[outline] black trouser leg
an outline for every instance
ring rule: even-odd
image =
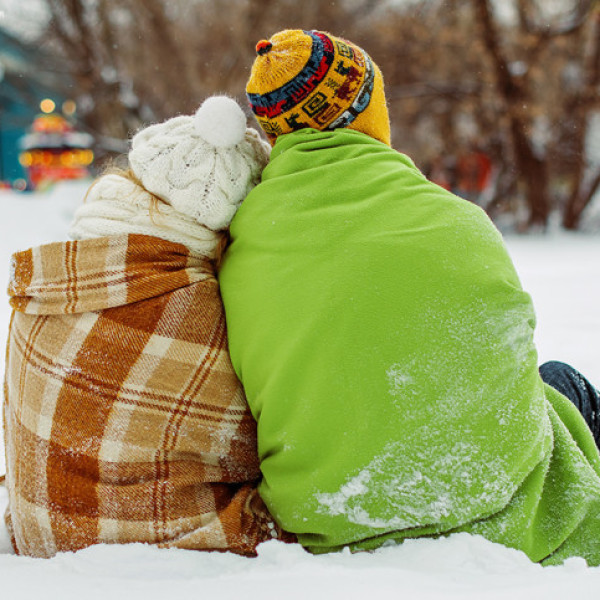
[[[539,369],[543,381],[557,390],[572,401],[581,413],[593,434],[597,445],[600,449],[600,393],[583,375],[569,365],[556,361],[544,363]]]

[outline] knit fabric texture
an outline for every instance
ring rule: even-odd
[[[366,52],[350,42],[321,31],[284,30],[257,44],[257,54],[246,89],[249,102],[258,121],[272,144],[280,135],[308,127],[320,130],[330,130],[344,127],[357,130],[390,145],[390,127],[381,72]]]
[[[216,140],[213,135],[207,140],[202,132],[207,130],[206,121],[214,118],[213,111],[203,111],[203,104],[196,115],[175,117],[164,122],[147,127],[133,137],[129,160],[132,170],[147,190],[161,198],[175,209],[212,230],[226,229],[238,206],[260,179],[260,175],[269,158],[269,146],[261,140],[257,131],[251,128],[244,129],[241,139],[235,141],[227,132],[223,132],[223,144]],[[226,107],[219,114],[218,126],[223,130],[232,126],[237,127],[241,115],[245,123],[245,117],[239,105],[229,98],[220,98],[219,102]]]
[[[14,255],[9,294],[13,312],[9,335],[6,369],[4,415],[9,507],[6,518],[17,554],[46,558],[62,551],[74,551],[96,543],[144,543],[199,550],[227,550],[251,556],[260,542],[281,536],[257,494],[258,469],[255,424],[228,357],[225,322],[218,287],[210,261],[192,256],[184,246],[144,235],[122,235],[40,246]]]
[[[79,240],[124,234],[140,234],[154,236],[171,242],[185,245],[193,255],[214,259],[223,233],[214,231],[202,225],[191,217],[174,209],[169,203],[161,202],[155,206],[152,196],[143,188],[129,179],[119,175],[105,175],[97,180],[90,188],[85,201],[76,210],[69,232],[70,237],[75,240]]]

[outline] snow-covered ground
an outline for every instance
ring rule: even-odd
[[[371,553],[312,556],[297,547],[271,542],[262,545],[257,560],[216,553],[198,553],[181,550],[160,550],[142,545],[93,547],[75,554],[64,554],[48,561],[11,556],[5,529],[0,522],[0,578],[3,596],[23,598],[100,599],[117,598],[156,600],[171,597],[259,598],[263,600],[286,598],[409,598],[413,600],[456,599],[562,600],[567,597],[594,598],[600,595],[600,568],[588,568],[581,559],[571,559],[562,567],[543,568],[530,562],[523,554],[465,534],[437,540],[417,540]],[[538,316],[537,341],[541,362],[554,358],[570,362],[600,386],[600,234],[568,235],[563,233],[545,236],[507,237],[507,243],[525,287],[532,295]],[[84,195],[86,184],[62,185],[49,194],[24,196],[0,191],[0,263],[8,278],[8,260],[14,250],[65,238],[71,212]],[[0,302],[0,345],[4,343],[10,313],[6,302]],[[6,490],[0,486],[0,514],[6,505]],[[0,450],[0,472],[4,472],[4,458]]]

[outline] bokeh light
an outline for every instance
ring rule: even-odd
[[[62,110],[63,114],[67,116],[71,116],[76,112],[77,106],[75,101],[70,99],[63,102],[62,106]]]
[[[55,110],[56,106],[55,102],[52,100],[48,98],[46,98],[40,102],[40,108],[42,112],[47,113],[45,114],[51,113]]]

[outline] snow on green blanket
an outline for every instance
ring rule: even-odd
[[[322,132],[306,129],[278,139],[262,181],[244,201],[231,226],[232,241],[220,274],[234,366],[245,387],[251,408],[258,422],[259,450],[264,479],[259,491],[276,519],[314,553],[342,548],[374,548],[385,541],[457,531],[473,532],[523,551],[534,561],[558,562],[571,555],[585,556],[593,565],[600,562],[600,459],[589,430],[570,402],[540,382],[533,339],[534,315],[530,297],[523,291],[501,237],[482,210],[427,181],[407,157],[362,134],[349,130]]]

